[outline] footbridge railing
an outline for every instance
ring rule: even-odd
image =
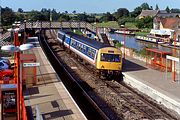
[[[19,27],[20,29],[24,29],[28,28],[29,29],[62,29],[60,28],[65,29],[86,29],[94,33],[96,33],[96,27],[90,24],[91,23],[83,22],[46,22],[38,21],[36,22],[26,22],[20,25]]]
[[[95,34],[96,34],[96,27],[90,24],[91,23],[83,22],[55,22],[41,21],[37,21],[35,22],[25,22],[20,24],[19,26],[20,30],[31,29],[85,29]],[[11,37],[11,33],[10,32],[6,32],[5,34],[0,35],[0,40],[4,40],[10,37]]]

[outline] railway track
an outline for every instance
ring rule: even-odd
[[[102,109],[105,114],[111,119],[151,119],[149,120],[160,119],[166,120],[173,119],[178,119],[177,115],[176,117],[175,117],[167,112],[167,111],[160,107],[155,103],[154,103],[150,100],[146,99],[146,96],[139,94],[131,88],[123,83],[119,83],[115,81],[113,81],[103,80],[93,75],[94,72],[93,69],[88,69],[91,68],[86,66],[89,66],[81,62],[77,62],[77,59],[75,59],[71,56],[77,56],[72,54],[70,55],[66,53],[68,52],[59,52],[60,48],[55,39],[55,35],[56,36],[54,32],[49,32],[48,35],[51,39],[51,37],[54,39],[48,40],[48,43],[52,45],[52,49],[58,53],[55,53],[58,57],[62,59],[64,65],[65,63],[71,75],[75,78],[78,83],[87,93],[98,105],[100,109]]]
[[[42,42],[40,42],[43,47],[44,50],[46,54],[50,58],[48,58],[53,64],[54,67],[55,65],[55,70],[59,72],[56,73],[61,74],[60,76],[61,79],[66,79],[61,81],[65,84],[70,86],[66,86],[68,89],[70,93],[75,92],[76,92],[74,97],[73,95],[73,98],[78,101],[75,102],[79,103],[79,104],[86,113],[85,114],[88,119],[90,119],[94,120],[96,117],[101,120],[101,119],[106,120],[110,120],[110,118],[104,114],[104,113],[98,106],[89,96],[86,91],[83,90],[83,89],[77,81],[68,71],[68,68],[65,63],[64,65],[63,62],[53,53],[52,48],[49,47],[47,41],[44,39],[47,39],[47,37],[43,36],[42,38],[43,40],[39,40]],[[86,103],[82,103],[83,100],[83,102],[87,102],[87,100],[90,102]],[[93,114],[90,116],[86,114],[88,114]],[[82,98],[76,98],[78,97],[84,97]],[[87,107],[85,109],[85,111],[83,107]],[[76,83],[76,85],[73,84]],[[88,105],[91,104],[91,106]],[[70,79],[71,81],[68,80]],[[43,34],[45,34],[44,32]],[[81,102],[79,102],[80,100]],[[68,81],[70,82],[67,82]],[[76,87],[77,86],[79,87]],[[79,95],[80,94],[82,95]],[[94,107],[91,107],[92,106]],[[87,108],[88,107],[90,108]],[[90,110],[87,110],[88,109]],[[94,115],[96,116],[93,116]]]

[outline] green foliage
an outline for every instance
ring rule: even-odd
[[[16,16],[15,21],[24,21],[26,17],[25,15],[21,13],[17,13]]]
[[[38,21],[36,20],[43,21],[47,21],[48,19],[46,15],[38,11],[33,11],[35,10],[31,11],[28,15],[28,18],[32,21]]]
[[[79,14],[71,16],[71,18],[69,18],[73,21],[85,21],[91,23],[95,22],[96,20],[96,19],[94,15],[88,15],[85,13],[81,13],[83,14]]]
[[[167,6],[165,10],[168,12],[166,13],[170,13],[170,10],[168,6]]]
[[[136,25],[139,29],[146,28],[152,28],[153,26],[153,18],[151,17],[148,17],[144,18],[136,20]]]
[[[55,9],[54,8],[51,12],[53,22],[54,21],[58,21],[59,17],[60,17],[60,13],[57,13]]]
[[[115,18],[118,19],[122,17],[128,17],[129,15],[129,13],[128,9],[124,8],[120,8],[117,10],[118,11],[114,13]]]
[[[157,4],[156,5],[156,6],[155,10],[159,10],[159,8]]]
[[[145,36],[149,34],[149,32],[142,31],[140,32],[136,32],[135,35],[141,36]]]
[[[18,8],[18,12],[21,13],[23,13],[23,9],[22,8]]]
[[[150,10],[151,9],[148,4],[149,3],[143,3],[142,5],[141,3],[141,8],[144,10]]]
[[[122,17],[124,18],[119,18],[118,20],[118,24],[121,25],[125,25],[126,22],[134,22],[135,20],[135,18],[127,17]]]
[[[151,5],[151,7],[149,7],[148,3],[144,3],[142,4],[134,9],[135,10],[131,12],[130,15],[132,17],[137,17],[142,11],[143,10],[152,10],[153,9]]]
[[[65,14],[61,14],[59,18],[58,17],[58,21],[62,22],[65,21],[69,21],[70,19],[70,17],[69,16]]]
[[[118,29],[119,27],[118,23],[115,21],[108,21],[110,22],[97,23],[96,24],[97,27],[103,27],[116,28]]]
[[[105,13],[107,14],[103,14],[103,15],[99,20],[99,22],[106,22],[115,20],[114,16],[109,12]]]
[[[137,29],[136,24],[136,22],[126,22],[125,24],[125,28],[130,28]]]
[[[119,42],[118,41],[115,45],[115,46],[120,48],[120,47],[124,46]]]
[[[138,7],[136,7],[133,12],[130,13],[131,17],[136,17],[141,13],[142,9],[140,6]]]
[[[7,7],[6,8],[2,8],[1,11],[2,12],[1,16],[2,24],[3,26],[12,25],[12,24],[15,20],[16,17],[15,14],[12,9],[11,9]]]
[[[175,9],[171,9],[171,13],[180,13],[180,9],[174,8]]]
[[[142,49],[138,51],[139,50],[134,50],[135,53],[139,56],[146,57],[146,50],[147,52],[146,48],[144,48]]]

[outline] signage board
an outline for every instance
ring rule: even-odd
[[[23,67],[36,67],[40,66],[40,63],[23,63]]]
[[[166,58],[173,61],[179,62],[179,58],[167,55]]]

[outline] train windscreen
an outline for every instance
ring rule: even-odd
[[[116,54],[112,54],[102,53],[101,56],[101,61],[112,62],[120,62],[121,61],[120,56],[121,55]]]

